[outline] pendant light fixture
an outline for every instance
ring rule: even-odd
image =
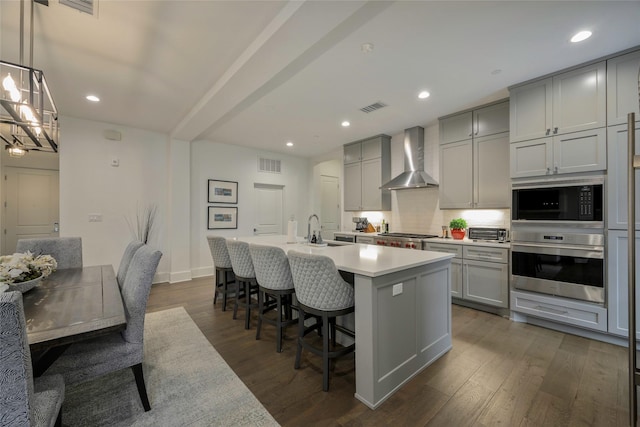
[[[0,138],[6,145],[7,150],[12,157],[21,157],[29,150],[35,150],[53,152],[58,152],[58,113],[43,72],[33,68],[34,7],[35,3],[31,0],[30,19],[30,55],[29,66],[23,65],[24,42],[24,6],[25,0],[20,0],[20,64],[0,60]]]

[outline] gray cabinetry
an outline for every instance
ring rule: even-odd
[[[346,211],[377,210],[391,210],[390,192],[379,188],[382,184],[390,179],[390,137],[386,135],[380,135],[375,137],[345,145],[344,150],[344,205]]]
[[[512,178],[517,178],[605,170],[607,166],[606,147],[607,147],[606,128],[598,128],[584,131],[525,141],[510,143],[510,173]]]
[[[522,141],[575,132],[606,126],[606,63],[603,61],[520,86],[512,88],[510,92],[510,120],[511,142]]]
[[[357,243],[368,244],[372,244],[376,243],[373,241],[375,240],[374,236],[368,235],[370,236],[360,235],[360,234],[355,236],[355,242]]]
[[[628,336],[628,238],[627,231],[617,230],[610,230],[608,234],[607,281],[607,299],[609,307],[608,312],[608,331],[612,334],[624,336]],[[640,254],[640,236],[636,236],[636,252]],[[640,324],[640,317],[638,317],[636,325],[636,335],[640,340],[640,333],[638,333]],[[640,293],[636,293],[636,306],[639,307],[640,297]],[[640,276],[636,276],[636,288],[638,288],[640,281],[638,280]]]
[[[611,229],[627,229],[628,225],[627,211],[628,201],[627,188],[628,190],[627,179],[627,136],[628,134],[626,125],[616,125],[608,128],[608,167],[607,198],[607,226]],[[635,133],[636,131],[636,140],[635,152],[640,154],[640,123],[636,122]],[[636,230],[640,230],[640,201],[640,197],[636,197]],[[635,174],[636,188],[640,190],[640,174],[636,169]]]
[[[627,123],[627,114],[634,111],[636,115],[636,121],[640,123],[640,114],[637,89],[638,83],[638,75],[640,67],[640,51],[636,51],[617,57],[607,60],[607,125],[609,126]]]
[[[498,208],[506,208],[510,206],[509,187],[509,166],[508,102],[504,101],[457,115],[440,119],[441,134],[440,157],[440,181],[439,196],[441,209]],[[451,127],[464,121],[460,117],[472,118],[465,139],[451,143],[452,135],[463,136],[464,132],[446,131]]]
[[[427,250],[439,252],[451,253],[455,256],[451,262],[451,296],[453,297],[462,298],[463,274],[462,262],[463,250],[462,245],[442,243],[436,243],[428,242],[426,246]]]
[[[440,129],[440,144],[462,141],[471,138],[473,134],[473,127],[472,123],[473,117],[472,112],[470,111],[464,113],[458,114],[441,119],[439,123]]]

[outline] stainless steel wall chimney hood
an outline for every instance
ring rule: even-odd
[[[419,188],[432,187],[438,186],[438,182],[424,171],[424,127],[416,126],[405,130],[404,147],[403,145],[404,155],[404,172],[383,185],[379,188],[386,190],[395,190]]]

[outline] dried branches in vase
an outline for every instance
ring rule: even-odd
[[[148,244],[153,231],[156,220],[157,209],[157,205],[153,204],[149,204],[141,210],[138,206],[136,213],[135,221],[132,223],[129,218],[125,218],[132,234],[136,239],[146,244]]]

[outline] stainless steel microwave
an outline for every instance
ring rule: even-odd
[[[558,225],[573,225],[593,227],[604,227],[604,176],[588,178],[519,183],[512,184],[512,223],[552,223]]]

